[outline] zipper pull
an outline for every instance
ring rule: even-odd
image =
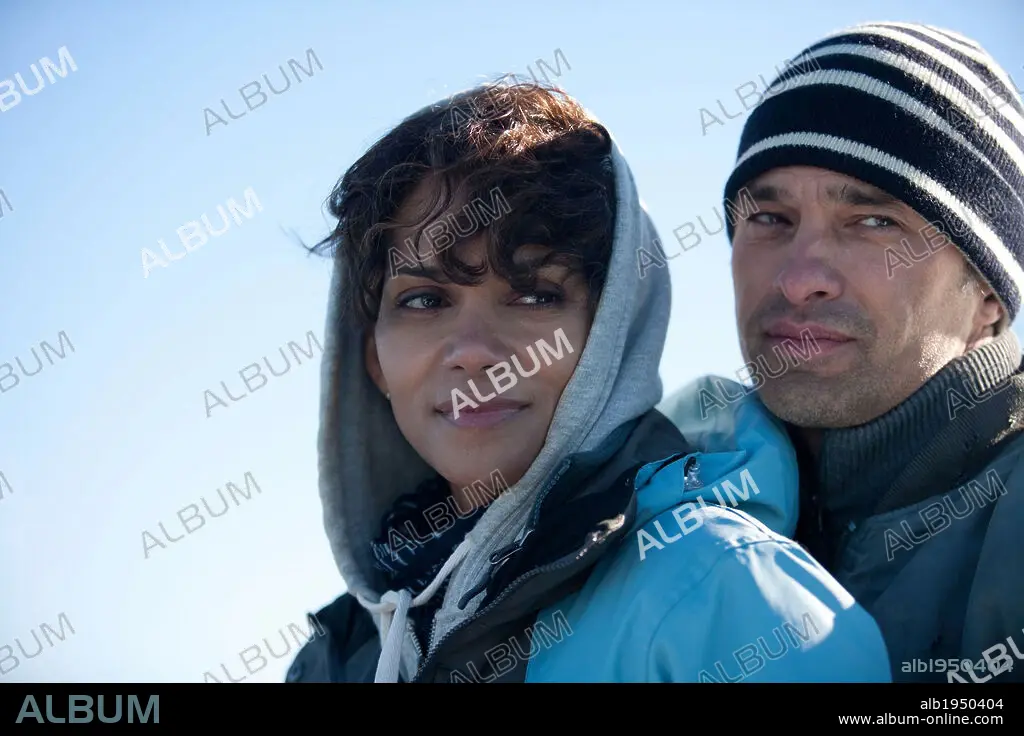
[[[703,484],[699,477],[700,467],[700,463],[698,457],[694,455],[687,459],[684,466],[684,490],[692,490],[703,487]]]
[[[482,580],[462,597],[458,602],[457,606],[460,610],[464,610],[468,603],[480,593],[484,591],[490,582],[490,576],[485,575]]]
[[[489,558],[491,565],[501,565],[524,545],[525,541],[533,531],[533,529],[528,529],[524,527],[513,542],[493,553]]]
[[[591,532],[588,537],[583,546],[577,554],[576,559],[580,559],[594,547],[600,544],[610,535],[622,527],[625,521],[625,514],[620,514],[615,517],[599,522],[598,528]]]
[[[513,542],[491,554],[489,560],[492,567],[489,573],[485,574],[479,583],[466,593],[458,603],[458,608],[461,610],[465,608],[469,601],[485,590],[501,567],[517,552],[521,549],[526,540],[533,531],[524,527]]]

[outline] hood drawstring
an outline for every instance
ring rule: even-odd
[[[397,683],[404,635],[407,628],[408,612],[410,608],[420,606],[429,601],[444,582],[468,553],[472,544],[468,536],[459,545],[448,559],[430,584],[414,598],[408,589],[399,591],[390,590],[383,594],[377,603],[371,602],[361,596],[357,596],[360,604],[373,614],[380,613],[380,632],[382,639],[382,647],[374,682]]]

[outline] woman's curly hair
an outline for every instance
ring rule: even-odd
[[[347,170],[328,197],[327,206],[338,224],[328,236],[308,250],[337,258],[344,267],[341,289],[342,308],[354,310],[364,328],[376,322],[383,287],[400,244],[393,242],[392,232],[399,227],[417,224],[416,238],[455,202],[490,202],[503,212],[465,236],[487,233],[487,261],[477,268],[458,260],[454,246],[439,251],[436,264],[454,284],[479,284],[488,269],[522,292],[534,288],[537,268],[550,263],[566,266],[572,274],[581,274],[588,286],[591,310],[597,306],[612,248],[616,204],[610,134],[575,101],[559,89],[537,84],[494,85],[488,83],[412,114],[378,141]],[[420,223],[396,222],[396,212],[418,183],[430,179],[434,196],[431,211]],[[526,264],[513,262],[515,250],[525,244],[540,244],[551,249],[543,261]]]

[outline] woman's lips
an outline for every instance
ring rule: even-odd
[[[446,402],[434,408],[441,415],[449,422],[460,428],[489,428],[504,422],[518,415],[530,405],[525,403],[502,399],[479,404],[477,408],[469,407],[461,408],[456,419],[452,402]]]

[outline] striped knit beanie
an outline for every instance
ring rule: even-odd
[[[745,124],[734,168],[725,187],[725,202],[736,202],[741,187],[772,168],[802,165],[824,168],[859,179],[896,197],[941,229],[995,289],[1012,321],[1019,310],[1024,284],[1024,108],[1011,78],[977,43],[959,34],[927,25],[886,22],[858,25],[827,36],[799,54],[771,84]],[[728,234],[731,242],[735,223],[728,223]]]

